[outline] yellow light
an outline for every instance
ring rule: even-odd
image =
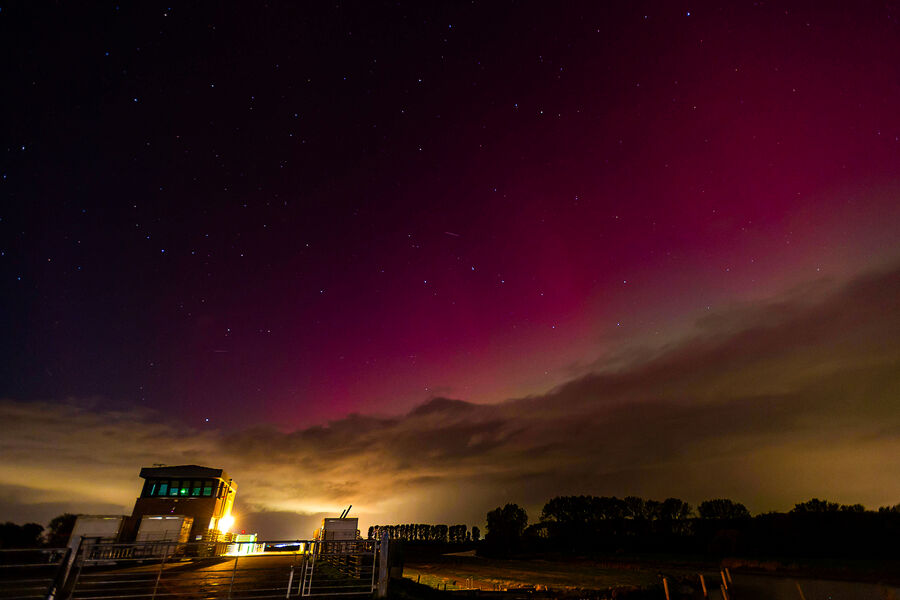
[[[218,530],[223,533],[227,533],[233,525],[235,520],[232,515],[228,514],[220,519],[218,523]]]

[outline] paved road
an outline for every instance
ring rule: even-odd
[[[134,600],[154,597],[215,600],[220,598],[234,600],[287,597],[290,585],[290,597],[299,596],[304,555],[287,553],[278,555],[265,555],[169,561],[161,568],[160,563],[140,564],[97,565],[83,569],[78,578],[72,593],[72,600],[130,597]],[[372,572],[370,568],[372,557],[363,558],[369,568],[360,572],[352,561],[329,565],[318,559],[313,578],[313,593],[330,591],[370,593]]]
[[[73,600],[81,600],[89,598],[113,598],[122,596],[169,598],[224,598],[230,594],[231,600],[238,600],[242,598],[285,597],[293,565],[296,571],[291,588],[296,591],[299,581],[299,566],[302,560],[302,555],[280,555],[276,556],[226,557],[169,562],[161,569],[159,563],[153,564],[97,565],[83,570],[78,579],[72,594]]]

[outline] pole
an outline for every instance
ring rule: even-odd
[[[290,596],[294,574],[294,566],[292,563],[291,567],[287,587],[286,594],[285,598],[289,598]]]
[[[236,556],[233,567],[232,575],[228,592],[227,597],[229,599],[231,598],[236,574],[236,570],[238,562],[239,556]]]
[[[663,577],[663,583],[666,600],[671,600],[669,590],[667,578]]]
[[[728,581],[730,585],[733,585],[733,582],[732,577],[728,568],[727,567],[724,569],[727,577]]]
[[[165,563],[168,557],[168,546],[164,546],[165,549],[163,558],[160,563],[160,567],[154,586],[151,598],[151,600],[155,599],[158,589],[161,578],[164,568]]]
[[[726,580],[725,574],[723,570],[720,570],[720,573],[722,581],[722,586],[726,591],[728,588],[728,583]]]
[[[377,590],[376,597],[381,598],[385,598],[387,593],[389,574],[388,568],[389,548],[389,540],[386,530],[382,535],[378,556],[379,557]]]
[[[729,596],[727,590],[727,588],[723,585],[720,586],[723,599],[724,600],[729,600]]]
[[[705,581],[704,575],[700,572],[699,576],[703,594],[704,599],[708,599],[708,593]]]
[[[796,582],[796,586],[800,596],[801,600],[806,600],[803,592],[799,582]]]
[[[62,575],[67,569],[70,560],[71,548],[67,546],[62,558],[56,568],[50,592],[48,595],[48,600],[54,600],[57,590],[63,590],[65,581]]]

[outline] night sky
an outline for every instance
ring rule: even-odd
[[[227,469],[239,483],[238,519],[266,534],[304,537],[308,522],[353,503],[363,523],[420,521],[476,523],[499,502],[520,502],[536,517],[544,500],[563,493],[736,498],[755,511],[785,509],[813,495],[872,507],[900,502],[900,35],[900,4],[622,2],[186,3],[71,3],[0,2],[2,141],[0,171],[0,520],[48,519],[59,512],[124,512],[138,493],[140,466],[194,462]]]

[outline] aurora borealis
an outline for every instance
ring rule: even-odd
[[[890,5],[587,3],[496,2],[231,5],[144,3],[83,7],[6,3],[0,11],[5,116],[0,215],[1,413],[9,427],[1,434],[0,507],[7,519],[47,519],[62,510],[116,512],[134,501],[139,467],[154,463],[207,462],[232,472],[240,485],[239,509],[265,523],[356,506],[363,521],[476,520],[500,501],[535,506],[554,494],[677,495],[691,501],[731,495],[755,511],[784,508],[811,495],[867,504],[897,503],[900,447],[900,277],[900,10]]]

